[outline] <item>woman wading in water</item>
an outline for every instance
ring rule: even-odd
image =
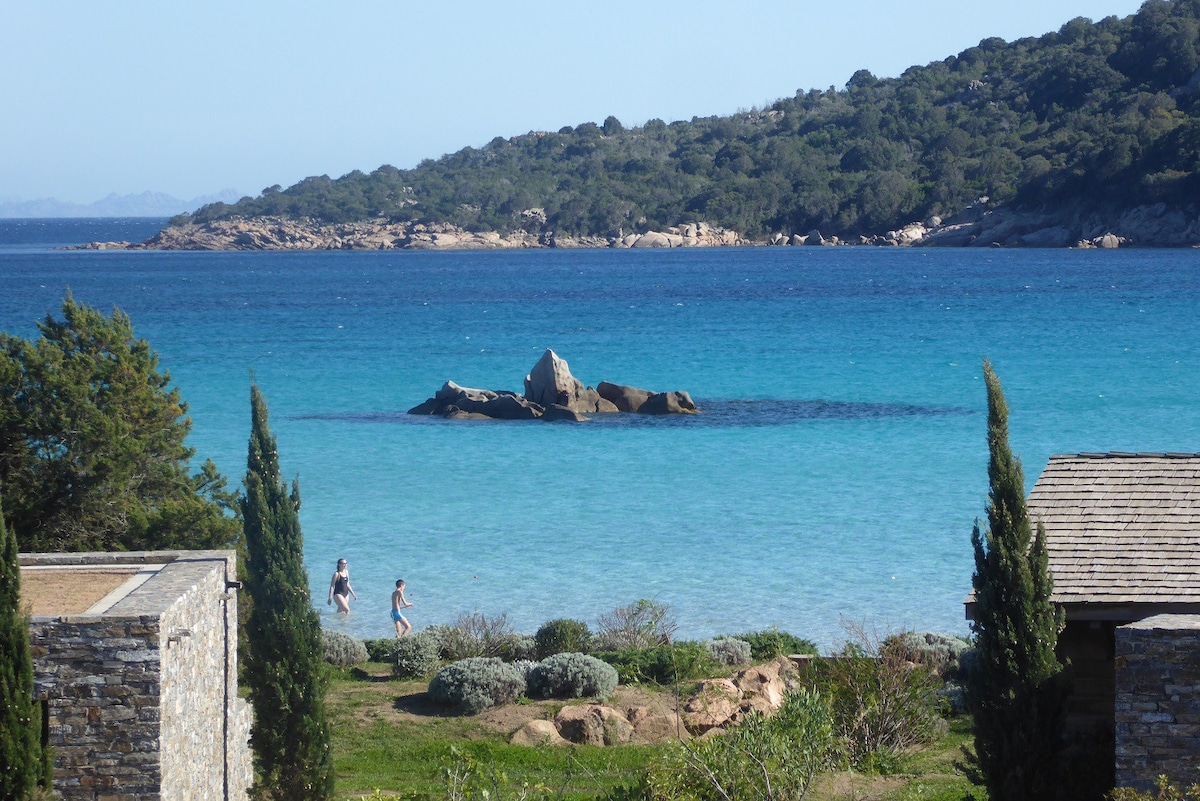
[[[331,580],[328,603],[332,605],[336,599],[338,613],[349,613],[349,596],[353,596],[357,602],[357,596],[350,584],[347,561],[340,558],[337,563],[337,568]]]

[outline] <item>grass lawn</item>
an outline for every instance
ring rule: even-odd
[[[450,776],[467,781],[469,792],[458,796],[499,799],[520,798],[523,786],[542,790],[555,799],[600,799],[616,788],[632,784],[657,753],[657,746],[533,748],[508,744],[510,734],[530,719],[550,718],[565,704],[561,701],[522,702],[469,717],[448,714],[426,700],[426,682],[391,680],[389,666],[369,663],[358,668],[332,671],[326,706],[331,727],[336,777],[335,799],[357,799],[379,790],[385,796],[440,799],[449,797]],[[953,720],[948,733],[931,746],[903,755],[885,776],[842,772],[822,777],[807,797],[813,801],[923,800],[952,801],[986,798],[982,790],[973,787],[956,766],[970,737],[965,719]],[[625,702],[644,703],[655,694],[670,702],[670,693],[621,687]]]

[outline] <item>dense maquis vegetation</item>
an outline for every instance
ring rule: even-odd
[[[1057,32],[1009,43],[995,37],[937,63],[911,67],[898,78],[880,79],[860,69],[841,90],[811,90],[748,113],[626,128],[616,118],[493,141],[403,170],[386,165],[369,174],[356,171],[336,180],[313,176],[285,190],[277,186],[232,205],[218,203],[200,208],[190,219],[198,223],[235,216],[275,215],[332,222],[385,218],[395,222],[453,223],[469,230],[548,230],[577,235],[615,235],[704,220],[754,237],[776,232],[805,234],[814,228],[846,234],[879,232],[930,215],[951,215],[981,196],[1019,208],[1074,207],[1093,212],[1150,203],[1182,204],[1200,195],[1200,0],[1149,0],[1135,16],[1071,20]]]

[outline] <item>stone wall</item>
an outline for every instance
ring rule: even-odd
[[[1116,628],[1116,786],[1151,790],[1156,776],[1167,775],[1177,786],[1186,787],[1200,781],[1200,674],[1200,617],[1188,615],[1160,615]]]
[[[156,581],[161,591],[177,598],[161,616],[160,649],[162,657],[161,711],[162,797],[166,799],[223,799],[230,777],[226,775],[226,758],[231,733],[227,713],[229,701],[237,695],[236,656],[236,595],[226,590],[224,569],[215,569],[212,562],[180,559],[163,568]]]
[[[159,624],[155,616],[110,619],[81,616],[51,620],[37,619],[31,623],[31,648],[34,660],[36,694],[49,702],[49,741],[54,750],[55,788],[66,799],[97,799],[116,796],[132,799],[157,799],[161,777],[159,762],[159,702],[161,682],[158,658]]]
[[[94,614],[63,617],[36,617],[30,622],[37,694],[48,701],[50,722],[49,733],[55,752],[55,788],[67,799],[246,799],[252,773],[248,742],[250,713],[245,701],[237,697],[237,593],[228,585],[237,577],[233,552],[222,551],[140,554],[22,555],[21,564],[73,566],[134,563],[152,566],[153,575]]]

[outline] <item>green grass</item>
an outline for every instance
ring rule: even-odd
[[[369,796],[377,789],[384,795],[410,799],[448,799],[448,773],[468,774],[469,791],[458,797],[516,799],[525,786],[557,799],[601,799],[616,789],[633,784],[659,751],[651,746],[536,748],[509,745],[507,731],[497,731],[478,717],[452,716],[431,705],[425,697],[426,682],[392,680],[386,665],[370,664],[351,670],[332,669],[326,705],[332,732],[336,781],[335,798],[341,801]],[[951,722],[948,732],[931,745],[902,755],[891,776],[838,775],[825,777],[809,797],[813,801],[918,801],[982,801],[987,794],[971,785],[958,766],[971,739],[968,722],[962,717]],[[534,702],[517,705],[532,716],[551,717],[563,703]]]
[[[506,733],[493,732],[473,718],[443,714],[424,699],[425,682],[387,680],[387,666],[369,664],[353,671],[332,670],[326,708],[331,726],[336,782],[335,799],[358,798],[376,791],[405,798],[446,798],[449,771],[468,772],[472,788],[489,790],[492,798],[516,797],[524,785],[547,788],[556,798],[573,799],[599,798],[636,777],[656,754],[655,747],[617,747],[532,748],[508,744]],[[543,714],[551,714],[563,704],[545,704]]]

